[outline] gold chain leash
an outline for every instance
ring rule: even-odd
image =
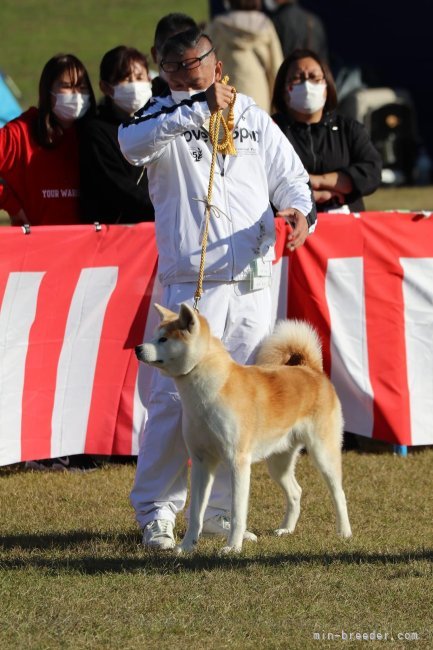
[[[225,155],[236,155],[236,151],[233,140],[234,118],[234,106],[236,99],[236,91],[233,87],[233,97],[229,105],[229,109],[227,120],[224,118],[222,109],[211,114],[209,125],[209,134],[213,149],[205,211],[205,219],[201,251],[201,256],[197,286],[194,298],[193,308],[198,312],[198,304],[203,292],[203,283],[206,251],[211,208],[211,204],[213,187],[215,167],[218,153]],[[221,124],[224,132],[221,142],[218,141],[219,133]],[[222,84],[227,84],[230,78],[226,75],[222,80]]]

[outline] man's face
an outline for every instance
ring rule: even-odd
[[[221,81],[221,76],[222,66],[221,62],[217,60],[211,45],[206,39],[199,42],[195,48],[189,48],[180,56],[172,54],[165,57],[164,63],[179,63],[203,57],[198,66],[190,69],[180,66],[178,71],[164,72],[165,78],[171,90],[181,91],[196,90],[206,90],[215,81]]]

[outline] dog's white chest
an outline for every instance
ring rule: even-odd
[[[218,399],[212,400],[201,398],[195,393],[181,390],[181,395],[183,414],[183,434],[188,448],[208,448],[211,453],[224,457],[237,441],[238,437],[238,430],[237,423],[233,415]]]

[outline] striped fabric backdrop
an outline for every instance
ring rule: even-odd
[[[0,465],[33,459],[76,454],[136,454],[145,418],[151,373],[145,366],[137,364],[133,347],[151,334],[158,320],[150,306],[162,293],[156,277],[157,254],[152,223],[133,226],[103,226],[99,231],[92,226],[39,227],[26,234],[19,228],[0,228]],[[320,215],[316,233],[308,239],[307,244],[289,257],[284,257],[285,225],[277,221],[277,259],[273,283],[275,318],[288,316],[304,318],[316,325],[322,338],[326,370],[330,375],[343,402],[346,430],[392,443],[412,445],[433,445],[433,221],[413,214],[387,213],[364,213],[359,217],[352,215]]]

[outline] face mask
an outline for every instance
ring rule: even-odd
[[[90,107],[90,97],[88,94],[74,93],[52,93],[56,99],[54,108],[52,109],[54,114],[61,120],[68,121],[73,121],[83,117]]]
[[[114,88],[113,102],[121,109],[130,115],[134,113],[145,105],[152,95],[152,86],[150,81],[137,81],[116,85]]]
[[[311,114],[323,108],[326,102],[326,85],[322,83],[317,84],[306,81],[300,84],[296,84],[288,91],[289,99],[289,107],[294,110],[306,114]]]
[[[183,91],[170,90],[173,99],[177,104],[186,99],[189,99],[197,93],[204,92],[208,88],[200,90],[194,89],[190,89]],[[215,82],[215,71],[213,78],[211,85]]]
[[[178,91],[172,90],[170,91],[173,99],[175,103],[179,103],[185,99],[189,99],[194,95],[203,91],[190,89],[189,90],[183,91]]]

